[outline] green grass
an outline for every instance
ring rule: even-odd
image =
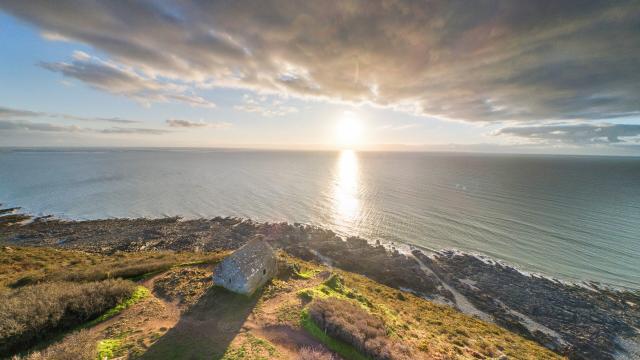
[[[369,299],[353,289],[345,286],[342,278],[338,274],[334,274],[321,284],[315,287],[303,289],[298,291],[298,296],[306,300],[323,299],[330,297],[334,297],[347,300],[354,300],[366,308],[370,308],[372,304]]]
[[[369,358],[361,354],[354,348],[350,345],[346,343],[328,336],[324,331],[317,326],[310,317],[307,309],[304,309],[301,314],[300,325],[307,331],[331,350],[337,353],[346,360],[367,360]]]
[[[305,270],[295,271],[294,274],[297,277],[301,279],[310,279],[314,277],[318,272],[317,270],[311,269],[307,269]]]
[[[105,339],[98,342],[97,349],[98,355],[98,359],[112,359],[117,352],[121,345],[121,340],[117,339]]]
[[[83,326],[83,328],[96,326],[95,325],[107,320],[118,314],[124,310],[150,295],[150,291],[146,287],[142,286],[137,286],[137,287],[131,296],[127,299],[121,303],[110,309],[99,317],[89,322]]]

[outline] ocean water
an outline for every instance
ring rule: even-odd
[[[181,216],[186,217],[242,216],[261,221],[283,221],[308,223],[329,228],[342,235],[358,235],[371,240],[417,245],[434,250],[452,248],[486,255],[531,271],[571,281],[590,280],[640,290],[640,158],[369,152],[314,152],[215,150],[14,150],[0,151],[0,202],[7,206],[20,206],[28,213],[72,219]]]

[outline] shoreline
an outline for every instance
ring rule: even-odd
[[[80,221],[70,221],[38,217],[25,221],[16,213],[9,215],[25,225],[0,221],[0,242],[10,246],[26,245],[59,247],[101,253],[165,250],[181,251],[185,250],[196,251],[233,250],[242,245],[255,234],[262,234],[273,246],[301,259],[322,262],[330,259],[331,265],[344,270],[364,275],[383,284],[399,289],[406,289],[424,298],[449,305],[467,314],[491,321],[559,353],[575,358],[596,358],[611,359],[626,346],[632,349],[640,348],[640,291],[611,288],[594,283],[576,284],[522,271],[511,265],[479,254],[471,254],[454,250],[426,251],[420,247],[407,245],[409,252],[401,251],[396,246],[373,243],[358,237],[342,238],[332,231],[315,226],[300,224],[256,222],[249,219],[234,218],[190,219],[171,218],[149,219],[111,219]]]
[[[447,247],[438,249],[416,244],[408,244],[396,241],[376,241],[366,240],[372,245],[380,244],[390,250],[395,249],[405,254],[410,254],[414,249],[418,249],[426,253],[434,255],[451,252],[458,253],[462,255],[475,257],[482,261],[512,268],[526,276],[540,277],[569,286],[579,286],[589,289],[605,289],[613,291],[619,291],[640,292],[640,284],[636,287],[627,286],[619,284],[608,283],[591,279],[581,279],[569,276],[565,278],[536,270],[528,270],[520,264],[488,255],[476,250],[467,250],[454,247]],[[212,220],[218,218],[246,220],[257,223],[274,224],[286,223],[291,224],[298,224],[321,228],[335,232],[320,225],[274,220],[270,221],[241,216],[218,216],[210,218],[195,216],[191,217],[166,215],[154,217],[143,216],[139,217],[121,217],[109,216],[98,218],[77,218],[40,212],[24,211],[23,207],[18,204],[5,201],[0,204],[0,216],[16,214],[27,217],[18,224],[25,225],[37,219],[43,219],[61,222],[85,222],[111,220],[126,220],[135,221],[139,220],[154,221],[166,219],[174,219],[181,221]],[[355,235],[335,233],[342,238],[359,237]],[[2,213],[10,209],[12,213]]]

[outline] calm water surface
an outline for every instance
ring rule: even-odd
[[[431,249],[453,248],[480,253],[515,264],[523,269],[571,280],[594,280],[625,287],[640,289],[640,158],[489,155],[410,153],[294,152],[200,150],[10,151],[0,151],[0,203],[16,205],[34,214],[52,214],[63,218],[88,219],[111,217],[157,217],[177,215],[187,217],[241,216],[263,221],[303,222],[327,227],[343,235],[359,235],[368,239],[414,244]]]

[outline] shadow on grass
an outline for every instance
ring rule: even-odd
[[[248,297],[230,292],[222,288],[212,286],[201,299],[186,313],[182,315],[178,323],[147,350],[142,359],[218,359],[224,354],[232,341],[240,331],[243,324],[252,311],[261,295],[261,291],[256,292],[252,297]]]

